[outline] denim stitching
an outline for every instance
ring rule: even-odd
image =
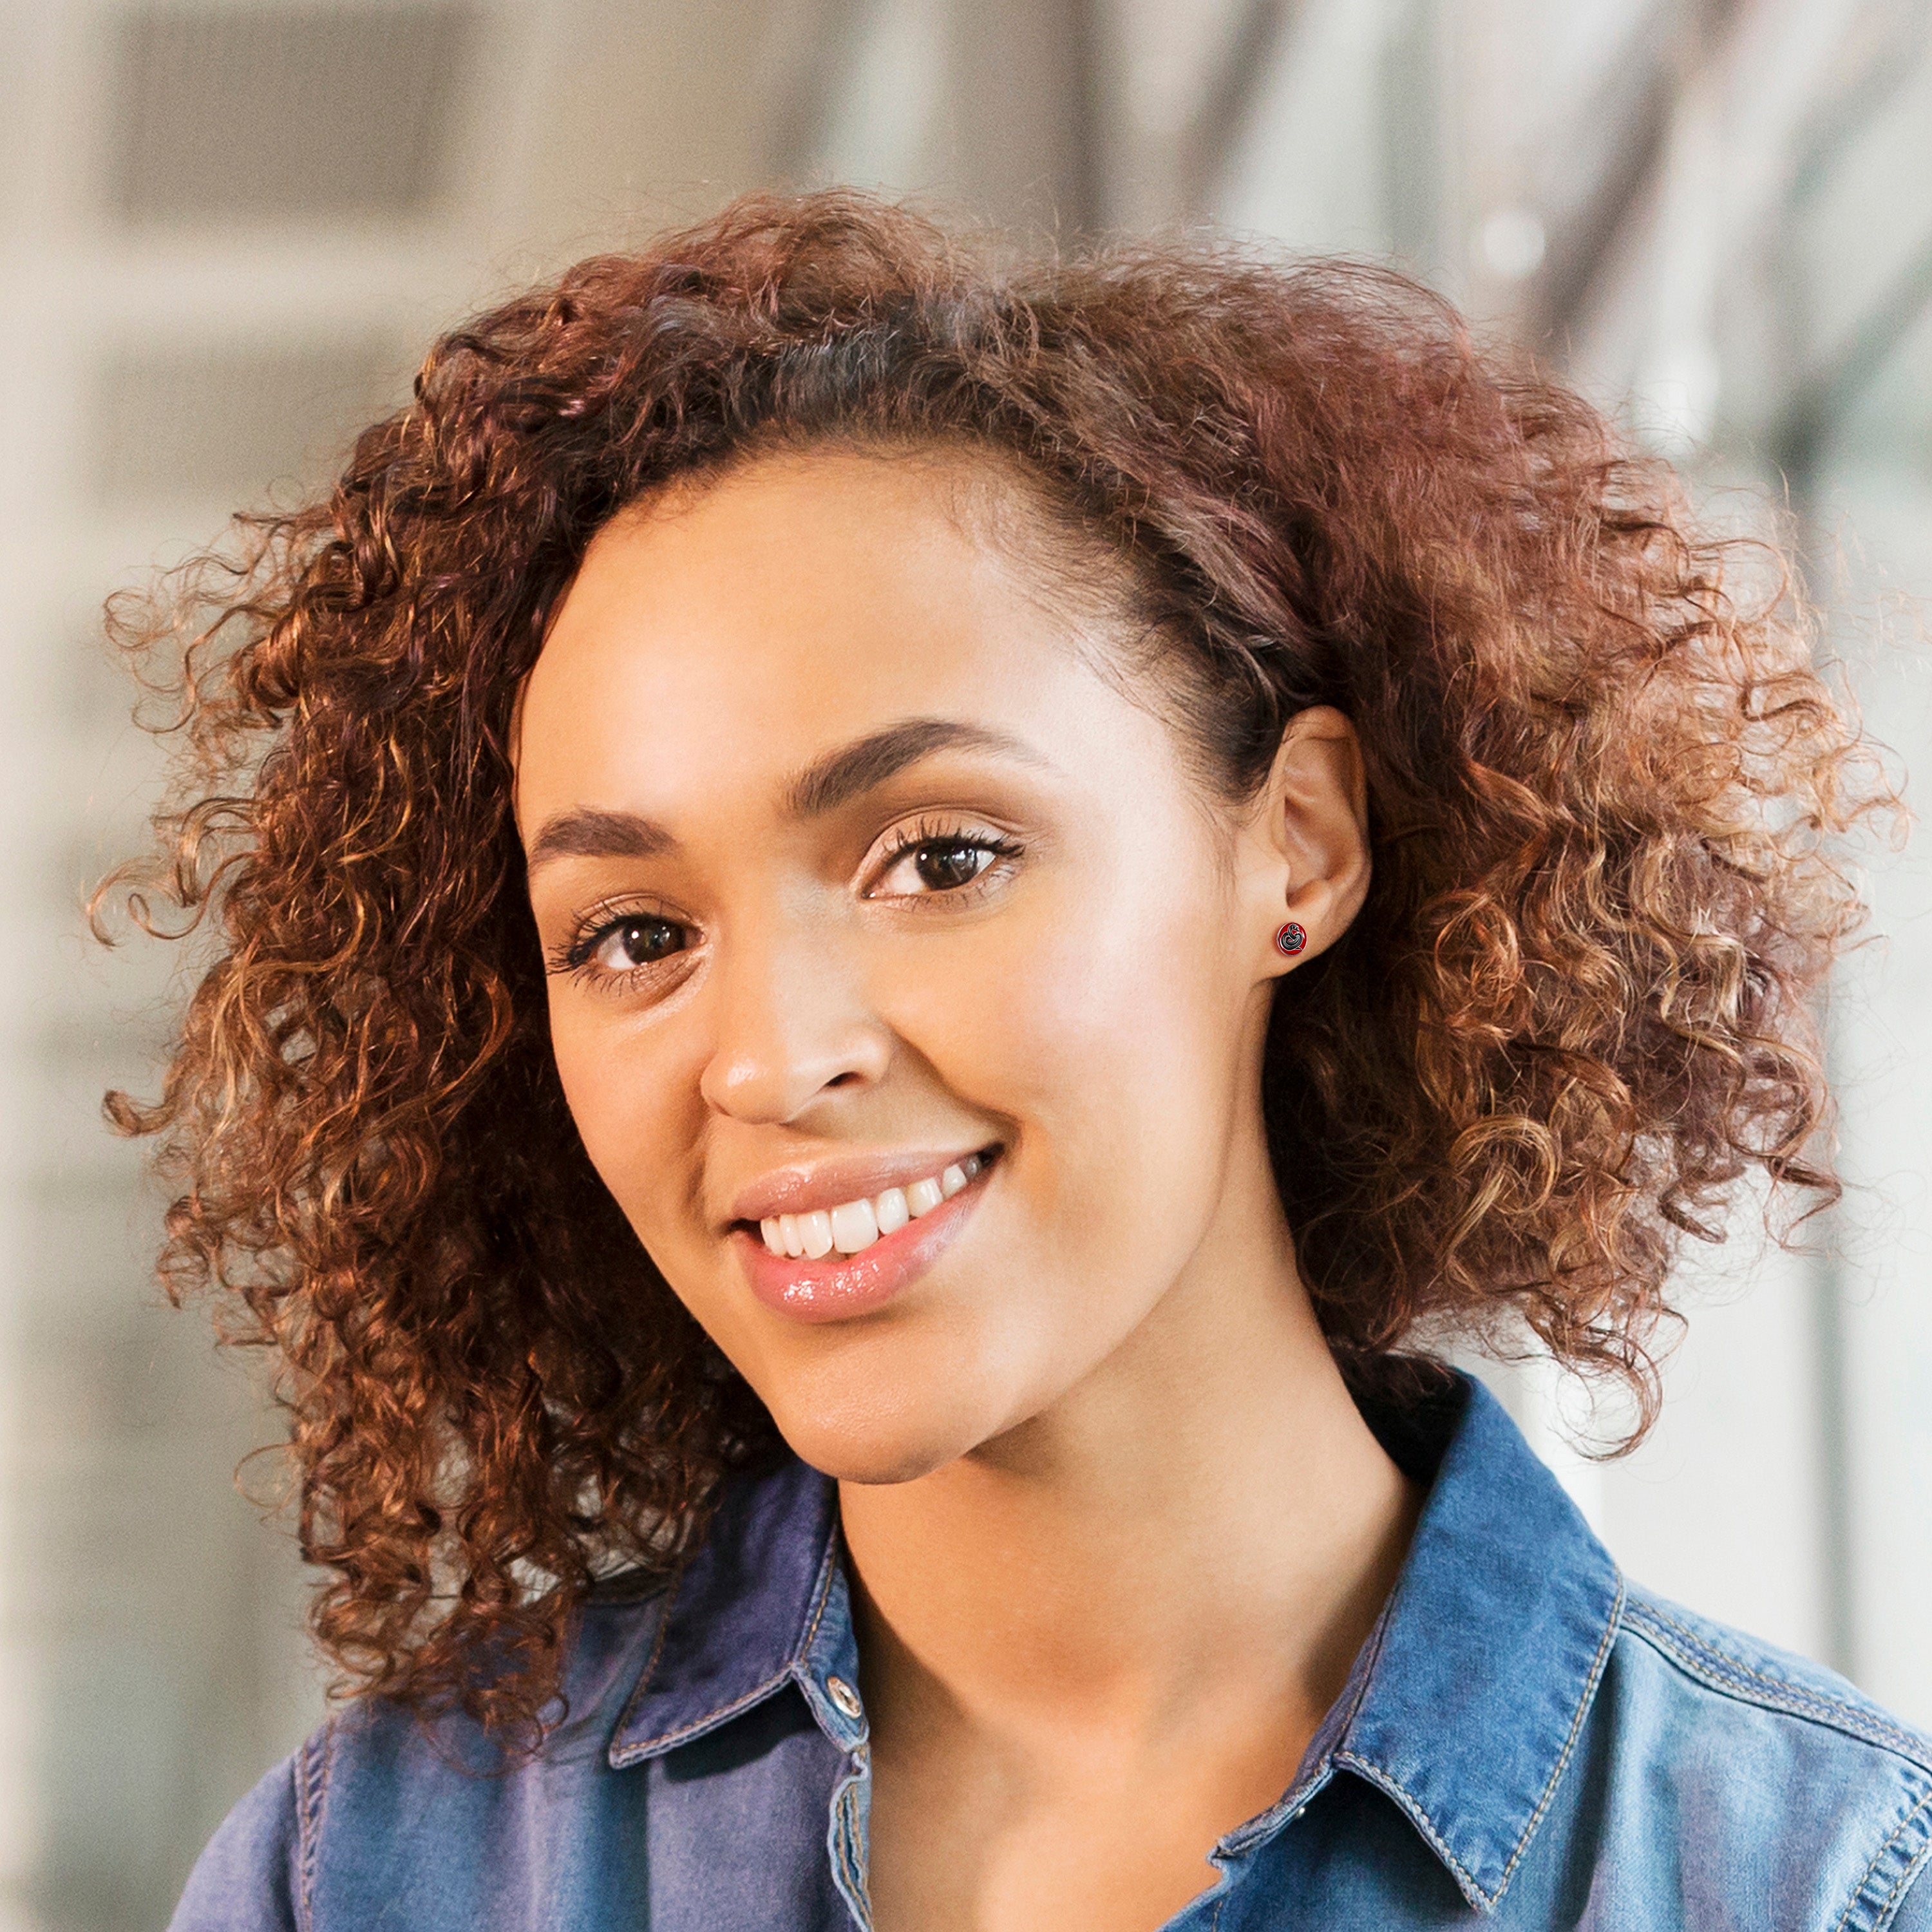
[[[1842,1715],[1856,1722],[1866,1721],[1856,1708],[1788,1678],[1761,1669],[1714,1644],[1693,1629],[1650,1605],[1639,1605],[1635,1612],[1639,1617],[1675,1633],[1704,1658],[1710,1660],[1710,1667],[1720,1675],[1727,1672],[1764,1686],[1789,1702],[1815,1711]],[[1873,1729],[1886,1728],[1874,1724]]]
[[[652,1755],[661,1754],[666,1748],[719,1727],[728,1720],[765,1700],[776,1690],[792,1679],[792,1668],[789,1666],[728,1704],[673,1731],[659,1734],[646,1741],[646,1747]]]
[[[306,1932],[313,1932],[314,1892],[323,1803],[337,1720],[331,1718],[317,1733],[305,1742],[296,1758],[295,1772],[298,1812],[299,1882],[296,1904],[299,1923]]]
[[[1874,1856],[1862,1881],[1849,1901],[1833,1932],[1846,1932],[1854,1908],[1862,1902],[1866,1888],[1881,1861],[1904,1835],[1908,1827],[1932,1805],[1932,1793],[1921,1798]],[[1910,1862],[1882,1902],[1876,1918],[1870,1922],[1875,1926],[1882,1926],[1895,1908],[1901,1894],[1924,1864],[1928,1847],[1924,1845]]]
[[[1627,1599],[1624,1578],[1618,1570],[1616,1595],[1561,1754],[1532,1815],[1526,1825],[1500,1880],[1492,1904],[1500,1900],[1553,1797],[1556,1789],[1570,1759],[1620,1627]]]
[[[1928,1846],[1923,1846],[1910,1862],[1889,1893],[1877,1918],[1874,1922],[1875,1928],[1884,1928],[1894,1914],[1904,1895],[1916,1879],[1927,1869]],[[1919,1810],[1925,1809],[1925,1801],[1922,1801]]]
[[[831,1582],[836,1571],[838,1540],[836,1532],[829,1540],[814,1588],[813,1602],[806,1626],[796,1646],[786,1674],[800,1684],[802,1692],[808,1683],[817,1688],[806,1664],[830,1598]],[[828,1728],[808,1691],[806,1699],[822,1728]],[[834,1743],[842,1743],[836,1726],[830,1727]]]
[[[828,1541],[815,1587],[815,1596],[806,1630],[794,1650],[794,1663],[801,1660],[811,1648],[828,1601],[839,1538],[836,1528]]]
[[[833,1548],[829,1544],[817,1587],[817,1598],[806,1631],[783,1669],[727,1705],[672,1731],[656,1735],[645,1742],[652,1754],[717,1728],[742,1712],[756,1706],[794,1676],[796,1665],[813,1640],[829,1598]],[[684,1574],[680,1570],[666,1593],[664,1610],[651,1656],[616,1728],[621,1731],[631,1719],[650,1685],[666,1639],[676,1593]],[[631,1746],[625,1753],[626,1763],[632,1761],[629,1752],[640,1748]]]
[[[1349,1753],[1337,1752],[1334,1761],[1378,1786],[1397,1802],[1412,1823],[1466,1886],[1491,1908],[1501,1893],[1492,1896],[1466,1868],[1437,1831],[1420,1804],[1393,1774]]]
[[[671,1576],[664,1593],[663,1606],[652,1646],[636,1685],[615,1726],[616,1733],[621,1733],[632,1720],[653,1678],[666,1641],[676,1599],[686,1571],[682,1567]]]
[[[1841,1715],[1853,1722],[1869,1724],[1873,1730],[1889,1730],[1843,1702],[1783,1676],[1759,1668],[1714,1645],[1694,1630],[1650,1605],[1639,1605],[1636,1615],[1673,1632],[1702,1655],[1720,1675],[1726,1670],[1754,1682],[1761,1684],[1790,1702],[1820,1712]]]
[[[849,1776],[840,1786],[836,1795],[834,1842],[842,1870],[847,1881],[846,1894],[848,1910],[855,1899],[860,1903],[857,1918],[863,1932],[872,1932],[868,1886],[850,1848],[856,1840],[856,1776]]]
[[[1649,1605],[1640,1602],[1631,1606],[1634,1622],[1658,1625],[1677,1634],[1690,1648],[1688,1652],[1654,1629],[1640,1633],[1688,1671],[1720,1692],[1744,1696],[1756,1688],[1766,1705],[1796,1716],[1827,1723],[1865,1742],[1892,1750],[1923,1768],[1932,1769],[1925,1741],[1869,1715],[1850,1704],[1762,1671],[1709,1644],[1697,1634]]]
[[[1292,1785],[1279,1801],[1260,1817],[1224,1835],[1219,1846],[1232,1855],[1246,1856],[1296,1821],[1330,1780],[1339,1754],[1346,1749],[1348,1734],[1370,1690],[1387,1635],[1388,1618],[1384,1612],[1372,1628],[1368,1642],[1372,1647],[1360,1672],[1348,1709],[1336,1726],[1336,1744],[1315,1764],[1305,1780]]]
[[[1922,1850],[1894,1884],[1873,1924],[1874,1928],[1882,1928],[1889,1922],[1904,1892],[1912,1880],[1924,1868],[1925,1853]]]
[[[1346,1752],[1337,1752],[1334,1761],[1357,1772],[1397,1799],[1412,1823],[1461,1881],[1492,1910],[1498,1904],[1550,1803],[1570,1758],[1621,1622],[1625,1596],[1620,1573],[1617,1593],[1560,1756],[1548,1779],[1534,1811],[1524,1827],[1493,1893],[1468,1871],[1438,1833],[1421,1803],[1394,1774]]]

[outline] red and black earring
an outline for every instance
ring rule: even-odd
[[[1275,944],[1280,952],[1286,955],[1299,954],[1307,944],[1307,935],[1304,927],[1299,923],[1292,921],[1280,926],[1275,935]]]

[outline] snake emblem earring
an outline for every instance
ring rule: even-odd
[[[1275,943],[1280,952],[1287,955],[1298,954],[1306,947],[1308,938],[1305,928],[1300,923],[1292,921],[1280,926],[1275,935]]]

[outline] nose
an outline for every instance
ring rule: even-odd
[[[862,975],[836,934],[815,926],[774,924],[758,933],[739,933],[722,946],[711,985],[716,1027],[710,1055],[699,1081],[702,1097],[714,1112],[749,1124],[784,1124],[798,1121],[827,1093],[871,1087],[883,1077],[892,1054],[891,1035],[866,997]]]

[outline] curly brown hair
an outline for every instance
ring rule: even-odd
[[[1564,1363],[1620,1378],[1654,1411],[1653,1340],[1678,1236],[1720,1238],[1727,1199],[1754,1170],[1808,1202],[1834,1189],[1814,1153],[1825,1104],[1806,1000],[1860,915],[1836,844],[1880,793],[1782,579],[1741,598],[1738,548],[1702,533],[1669,470],[1639,457],[1575,394],[1477,347],[1445,304],[1393,273],[1335,263],[1281,268],[1223,248],[1147,245],[1017,264],[862,195],[752,197],[640,252],[591,259],[437,342],[404,409],[365,430],[326,501],[238,520],[242,539],[115,618],[130,650],[189,638],[161,673],[187,751],[153,860],[116,877],[151,930],[158,895],[214,944],[154,1105],[109,1096],[122,1130],[163,1136],[164,1169],[180,1180],[161,1264],[170,1292],[220,1288],[229,1334],[273,1349],[290,1419],[303,1553],[326,1570],[314,1628],[351,1686],[528,1730],[551,1696],[572,1610],[604,1568],[679,1561],[723,1472],[771,1444],[770,1420],[672,1294],[589,1166],[558,1084],[511,800],[512,707],[592,532],[640,492],[782,446],[965,444],[1019,464],[1065,526],[1105,546],[1151,640],[1146,673],[1191,758],[1223,796],[1250,794],[1298,710],[1336,705],[1358,726],[1368,768],[1374,883],[1346,938],[1276,993],[1262,1095],[1279,1186],[1322,1324],[1358,1379],[1418,1335],[1520,1320]]]

